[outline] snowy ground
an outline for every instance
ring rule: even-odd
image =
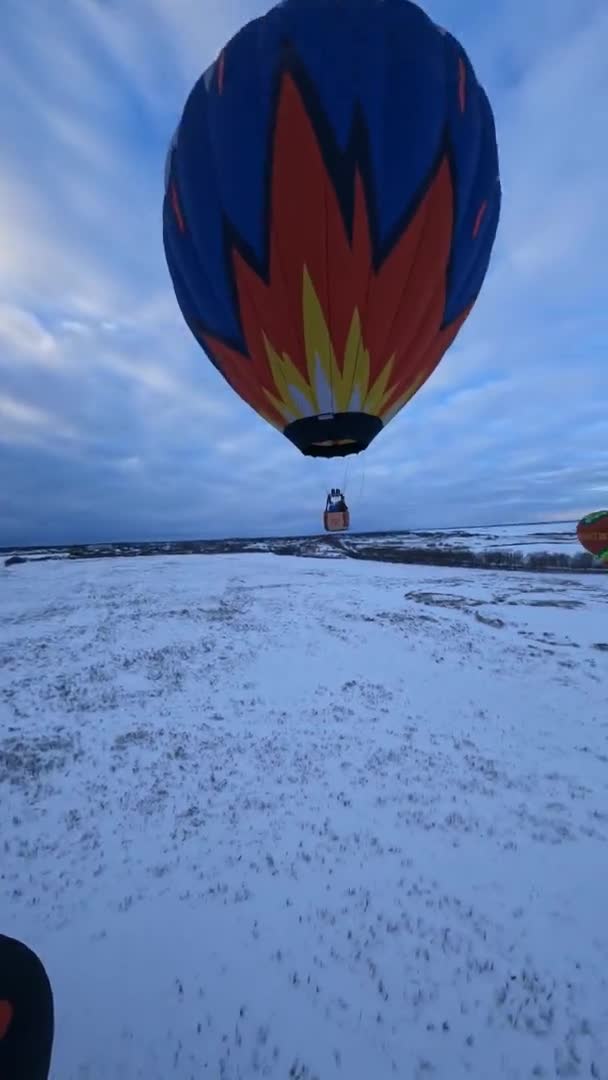
[[[0,929],[29,941],[46,962],[56,991],[57,1032],[53,1077],[59,1080],[296,1078],[309,1079],[608,1077],[608,577],[463,572],[360,562],[325,562],[257,555],[41,563],[0,570],[0,781],[3,831],[0,870]]]
[[[358,547],[366,542],[375,546],[380,544],[404,548],[432,546],[444,549],[463,548],[480,553],[494,550],[509,551],[520,551],[524,554],[547,552],[558,552],[574,556],[582,551],[576,535],[576,523],[567,523],[533,524],[420,531],[386,534],[380,536],[356,537]]]

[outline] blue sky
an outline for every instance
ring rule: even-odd
[[[200,352],[180,318],[163,258],[161,214],[165,152],[191,85],[240,25],[271,6],[258,0],[66,0],[56,3],[3,0],[0,58],[0,545],[134,538],[278,534],[317,531],[326,487],[343,484],[347,464],[307,460],[235,396]],[[608,7],[604,0],[501,0],[491,5],[459,0],[426,0],[425,11],[462,41],[492,102],[497,122],[503,191],[503,213],[490,273],[475,310],[435,375],[366,452],[348,463],[348,491],[355,528],[367,529],[577,517],[608,502],[608,251],[606,103],[608,99]]]

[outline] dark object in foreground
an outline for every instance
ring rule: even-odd
[[[49,1074],[54,1030],[54,1011],[52,990],[43,964],[33,951],[18,940],[0,934],[0,1080],[47,1080]]]

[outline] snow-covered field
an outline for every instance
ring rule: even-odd
[[[47,562],[0,570],[0,792],[1,796],[0,929],[24,939],[41,953],[55,986],[57,1029],[53,1077],[60,1080],[296,1078],[313,1079],[608,1077],[608,577],[449,570],[257,554]]]
[[[464,548],[476,552],[488,552],[493,550],[510,551],[520,551],[524,554],[543,552],[557,552],[573,555],[579,554],[582,550],[577,538],[575,522],[560,523],[513,525],[418,531],[357,538],[357,543],[382,544],[407,548],[411,547],[432,546],[443,548]]]

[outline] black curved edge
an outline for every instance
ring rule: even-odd
[[[54,1009],[52,989],[43,964],[34,952],[20,941],[0,934],[0,1001],[8,1003],[12,1016],[0,1042],[0,1077],[4,1080],[47,1080],[49,1075],[54,1033]]]
[[[377,417],[361,412],[345,412],[304,418],[290,423],[284,430],[284,435],[306,456],[321,458],[342,457],[365,450],[382,429],[384,423]]]

